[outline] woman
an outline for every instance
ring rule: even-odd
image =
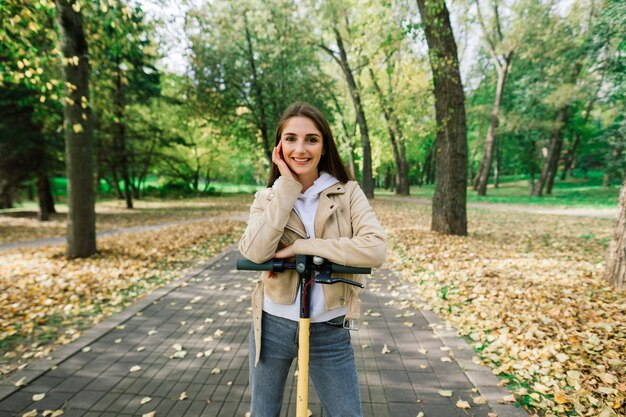
[[[313,106],[303,103],[294,103],[283,114],[278,124],[272,158],[273,164],[267,188],[257,193],[251,208],[247,227],[239,243],[240,254],[254,262],[261,263],[273,258],[290,258],[298,254],[320,256],[334,263],[360,267],[378,267],[385,261],[386,237],[367,199],[357,182],[353,180],[341,160],[327,119]],[[280,412],[286,379],[293,359],[297,357],[299,306],[298,275],[293,269],[282,273],[263,273],[252,296],[253,322],[250,337],[250,361],[251,417],[277,417]],[[362,410],[355,363],[347,323],[361,317],[356,287],[341,283],[332,285],[313,285],[311,299],[310,376],[328,417],[362,416]],[[360,276],[349,276],[354,280],[361,280]]]

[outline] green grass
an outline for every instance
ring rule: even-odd
[[[528,177],[512,177],[502,179],[499,188],[494,188],[491,184],[487,191],[487,196],[481,197],[469,186],[467,193],[468,202],[500,203],[548,206],[560,206],[584,208],[614,208],[618,205],[620,186],[602,187],[602,177],[594,173],[587,178],[574,178],[563,181],[556,181],[552,195],[545,195],[541,197],[530,196],[530,190]],[[411,186],[411,196],[431,198],[434,192],[434,184],[419,187]],[[376,195],[393,195],[394,191],[377,189]]]
[[[618,205],[619,191],[619,186],[602,187],[602,172],[588,172],[588,178],[570,178],[564,181],[556,180],[552,195],[545,195],[541,197],[530,196],[529,180],[527,176],[508,176],[501,179],[499,188],[494,188],[491,184],[487,191],[487,196],[483,197],[479,196],[468,186],[467,198],[468,202],[476,202],[531,205],[559,207],[596,208],[614,208]],[[214,182],[209,185],[213,194],[252,194],[265,186]],[[65,201],[66,178],[54,178],[53,183],[53,194],[55,194],[55,201],[62,205]],[[434,185],[426,185],[421,187],[411,186],[411,196],[431,198],[434,192]],[[32,201],[25,201],[16,204],[16,208],[37,210],[37,203]],[[149,177],[145,186],[159,187],[161,185],[156,177]],[[393,190],[376,189],[376,195],[394,195]],[[112,199],[110,194],[100,194],[97,199],[102,202]],[[101,184],[100,190],[104,192],[108,191],[106,184]],[[146,196],[145,200],[153,200],[159,198]],[[199,187],[203,189],[203,184]]]

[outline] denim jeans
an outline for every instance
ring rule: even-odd
[[[325,417],[362,417],[362,407],[353,350],[350,341],[349,330],[343,328],[343,316],[328,322],[310,324],[310,345],[309,368],[310,377],[322,404]],[[252,399],[251,406],[251,417],[279,417],[286,381],[290,367],[298,352],[298,322],[279,317],[263,312],[262,321],[262,341],[260,360],[255,368],[255,354],[254,334],[252,329],[250,335],[250,386]]]

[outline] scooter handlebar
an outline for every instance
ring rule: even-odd
[[[236,270],[267,271],[281,272],[287,269],[291,269],[295,268],[295,263],[289,263],[282,259],[274,259],[261,263],[255,263],[245,258],[237,259]],[[335,263],[331,263],[331,273],[356,274],[371,274],[371,268],[356,267],[340,265]]]

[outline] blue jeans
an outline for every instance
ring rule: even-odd
[[[328,322],[310,324],[310,376],[323,408],[326,417],[362,417],[362,408],[354,355],[350,340],[349,330],[343,328],[343,316]],[[252,329],[250,335],[250,365],[251,417],[279,417],[286,380],[290,367],[298,352],[298,323],[263,312],[262,321],[262,342],[260,360],[255,368],[255,354],[254,334]]]

